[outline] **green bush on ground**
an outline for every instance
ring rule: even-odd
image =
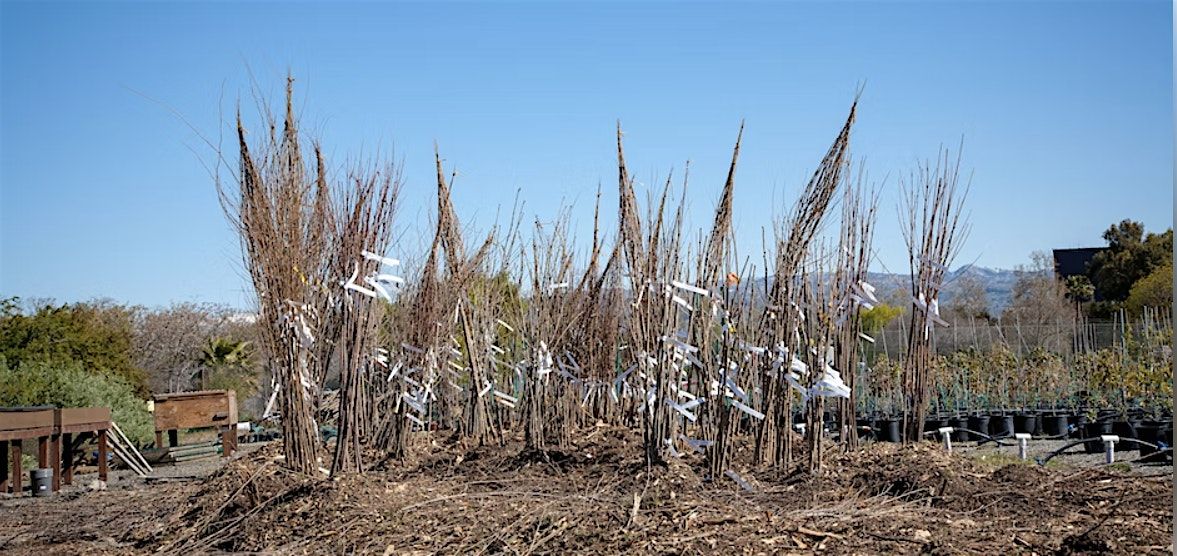
[[[79,364],[51,364],[43,362],[24,362],[12,369],[0,356],[0,406],[20,406],[51,405],[61,407],[110,407],[113,419],[133,443],[141,446],[153,441],[153,419],[146,407],[146,402],[135,395],[135,387],[122,377],[106,374],[95,374],[88,372]]]

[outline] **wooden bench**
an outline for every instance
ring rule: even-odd
[[[38,467],[53,469],[52,490],[60,490],[64,462],[64,484],[71,484],[73,475],[74,435],[91,434],[97,438],[99,480],[106,481],[108,477],[108,448],[106,435],[111,426],[110,408],[73,408],[32,407],[28,408],[0,408],[0,492],[11,492],[17,495],[21,494],[23,475],[21,458],[23,440],[38,439]],[[8,460],[11,453],[11,467]]]

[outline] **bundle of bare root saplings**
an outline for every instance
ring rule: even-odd
[[[959,160],[946,153],[903,180],[902,234],[910,255],[902,343],[883,357],[863,315],[882,302],[867,274],[874,258],[879,194],[850,160],[857,98],[795,201],[763,232],[760,253],[738,253],[733,224],[743,130],[740,126],[711,221],[698,229],[687,220],[688,172],[670,176],[646,194],[637,192],[617,125],[617,229],[603,229],[598,191],[591,238],[576,238],[569,210],[529,218],[518,202],[508,221],[480,234],[460,221],[451,195],[459,175],[436,155],[436,206],[420,252],[406,253],[395,210],[403,193],[400,167],[379,161],[337,170],[299,129],[289,86],[284,122],[264,120],[256,137],[238,119],[240,170],[218,189],[241,239],[245,265],[253,282],[275,391],[272,417],[281,424],[282,440],[236,460],[203,482],[111,495],[188,501],[169,513],[141,503],[122,519],[121,546],[142,550],[403,553],[530,552],[656,553],[822,551],[871,553],[951,550],[982,553],[1013,545],[1023,551],[1169,551],[1172,526],[1168,477],[1124,480],[1117,469],[987,465],[928,441],[928,425],[991,428],[971,420],[995,411],[1034,412],[1051,433],[1070,434],[1046,415],[1112,405],[1124,419],[1164,396],[1150,381],[1172,362],[1161,335],[1172,326],[1159,312],[1116,356],[1131,372],[1115,370],[1097,350],[1069,360],[1043,354],[939,353],[936,340],[948,323],[940,316],[939,293],[967,234]]]

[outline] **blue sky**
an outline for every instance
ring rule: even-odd
[[[858,86],[866,84],[851,149],[883,191],[876,241],[879,270],[902,270],[906,260],[897,220],[898,178],[945,145],[964,143],[964,167],[974,176],[969,201],[973,230],[958,262],[1005,268],[1027,262],[1030,251],[1101,244],[1101,231],[1122,218],[1141,220],[1149,230],[1171,227],[1173,191],[1172,6],[1166,1],[1119,2],[691,3],[392,3],[0,3],[0,295],[78,300],[100,297],[147,305],[209,300],[248,308],[251,299],[235,237],[223,217],[205,164],[214,154],[176,113],[207,137],[233,145],[229,118],[240,99],[248,123],[256,123],[250,76],[277,101],[287,69],[294,73],[304,129],[321,135],[329,157],[341,168],[348,157],[390,155],[403,162],[406,181],[399,218],[402,239],[391,251],[411,257],[433,202],[432,145],[436,139],[448,164],[458,166],[454,203],[474,229],[485,230],[521,189],[528,213],[547,218],[569,201],[582,236],[589,233],[595,188],[603,183],[609,223],[616,205],[615,120],[623,121],[631,172],[648,187],[691,160],[690,217],[699,228],[708,225],[740,120],[747,122],[736,188],[735,223],[742,254],[759,254],[761,230],[793,200],[835,135]]]

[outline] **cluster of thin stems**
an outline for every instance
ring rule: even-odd
[[[462,443],[502,445],[518,434],[527,449],[546,455],[550,447],[567,447],[577,431],[603,422],[641,430],[646,463],[656,465],[687,453],[703,454],[711,477],[729,476],[742,483],[731,462],[736,445],[746,441],[756,463],[783,470],[793,463],[797,434],[804,434],[808,469],[821,471],[824,439],[833,432],[848,449],[856,446],[854,379],[862,357],[861,309],[866,305],[878,195],[850,176],[850,141],[858,100],[795,203],[764,242],[762,267],[737,254],[733,228],[736,175],[743,132],[741,124],[710,229],[693,239],[685,218],[689,171],[677,186],[673,176],[641,203],[627,166],[620,123],[617,130],[618,226],[612,243],[602,229],[599,189],[589,251],[579,253],[567,210],[524,229],[519,202],[504,230],[496,226],[481,241],[467,245],[452,197],[456,171],[448,173],[436,152],[436,220],[423,260],[412,263],[391,300],[366,292],[362,282],[386,270],[401,179],[396,166],[376,165],[347,172],[345,180],[332,180],[317,146],[313,163],[304,163],[288,86],[285,126],[254,148],[240,123],[240,190],[221,194],[241,235],[246,262],[256,290],[284,431],[286,465],[307,473],[323,468],[317,414],[326,385],[338,381],[338,415],[332,473],[362,472],[379,462],[405,459],[418,432],[439,431]],[[908,200],[913,299],[935,300],[945,267],[959,246],[955,166],[922,170]],[[908,406],[913,424],[927,399],[926,358],[931,335],[912,333],[907,362]],[[829,411],[838,414],[833,431],[826,431]],[[828,227],[837,225],[837,236],[822,238]]]

